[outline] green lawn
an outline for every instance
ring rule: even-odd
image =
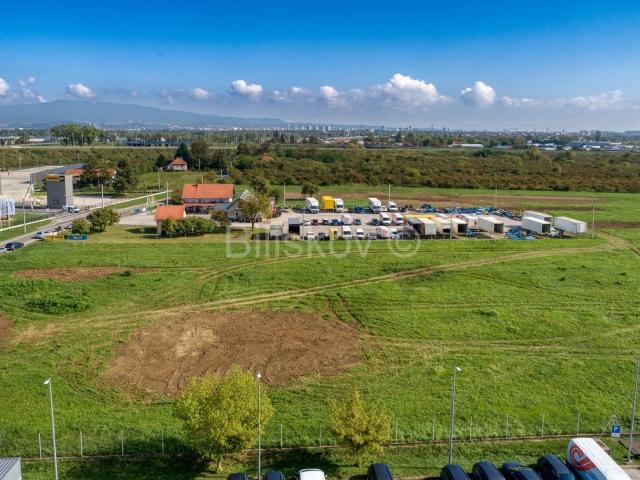
[[[59,454],[79,454],[79,431],[83,431],[86,453],[118,453],[121,429],[128,453],[158,453],[162,431],[167,453],[184,451],[183,435],[172,413],[171,400],[114,388],[100,373],[133,331],[163,319],[166,309],[187,307],[201,312],[228,309],[308,311],[358,328],[362,351],[360,364],[333,376],[308,375],[287,384],[269,386],[276,413],[265,434],[264,445],[279,445],[281,424],[284,445],[310,446],[335,441],[327,434],[328,400],[344,398],[355,388],[387,405],[398,440],[447,439],[452,365],[459,365],[456,435],[466,437],[504,436],[508,414],[510,435],[540,434],[544,414],[546,433],[575,433],[578,413],[582,432],[602,432],[613,412],[628,426],[635,359],[640,338],[640,264],[637,249],[640,245],[640,229],[613,229],[595,239],[540,240],[532,242],[474,240],[406,242],[417,250],[410,256],[395,256],[393,243],[373,242],[366,254],[346,242],[314,244],[310,251],[298,249],[307,243],[283,244],[251,242],[245,256],[245,243],[232,242],[230,258],[223,234],[194,238],[157,239],[141,236],[137,228],[117,227],[86,242],[44,242],[0,258],[0,312],[14,322],[13,336],[0,349],[0,455],[37,456],[38,433],[42,432],[45,452],[49,452],[47,396],[42,380],[51,375],[54,380]],[[160,460],[144,467],[129,463],[64,463],[66,478],[83,478],[98,469],[105,478],[150,478],[162,470],[164,478],[205,478],[211,474],[193,467],[169,468]],[[521,444],[469,444],[459,449],[465,465],[486,456],[500,462],[515,457],[528,461],[547,450],[561,452],[567,442],[529,443]],[[446,462],[443,447],[389,450],[385,458],[403,476],[436,472]],[[15,273],[30,268],[119,267],[130,271],[84,281],[69,282],[18,278]],[[317,462],[342,479],[357,472],[342,451],[304,460],[294,456],[266,456],[268,461],[291,472],[304,461]],[[640,215],[640,196],[611,195],[611,222]],[[49,470],[37,463],[25,466],[25,478],[41,478]]]

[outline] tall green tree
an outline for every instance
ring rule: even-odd
[[[189,148],[185,143],[180,143],[175,153],[175,158],[181,157],[188,164],[189,168],[193,168],[193,157]]]
[[[347,445],[356,458],[358,465],[361,465],[372,456],[382,454],[384,443],[390,440],[391,427],[389,415],[385,408],[375,402],[365,402],[358,390],[354,390],[350,399],[340,401],[332,400],[331,405],[330,431],[342,442]]]
[[[206,141],[202,138],[198,138],[192,143],[190,148],[192,156],[194,160],[194,166],[197,166],[198,170],[199,170],[208,163],[209,157],[209,147]]]
[[[256,381],[252,374],[234,365],[224,377],[213,374],[202,377],[194,377],[175,402],[174,413],[183,422],[187,441],[193,450],[204,458],[215,461],[219,471],[224,455],[241,451],[254,445],[258,436],[258,402],[256,388]],[[262,392],[260,405],[262,426],[263,429],[273,415],[274,411],[266,387]]]
[[[271,216],[271,207],[269,199],[265,194],[256,192],[254,193],[250,192],[246,197],[240,200],[240,210],[245,218],[249,220],[251,224],[251,230],[254,230],[255,224],[259,218]]]
[[[127,160],[120,160],[117,165],[117,169],[115,178],[113,184],[114,188],[118,193],[123,194],[128,190],[133,187],[137,184],[137,179],[136,172]]]
[[[117,212],[110,207],[105,207],[103,208],[95,209],[87,216],[87,220],[91,225],[92,231],[99,232],[104,232],[108,226],[111,226],[118,222],[119,216]]]
[[[311,197],[316,194],[319,190],[319,188],[317,184],[310,182],[306,182],[302,185],[301,192],[304,195],[311,196]]]

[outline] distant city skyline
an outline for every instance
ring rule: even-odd
[[[212,2],[154,2],[152,6],[116,0],[100,6],[72,0],[53,10],[48,2],[32,1],[27,5],[3,5],[5,19],[0,30],[0,104],[35,103],[63,98],[128,103],[204,113],[245,117],[270,116],[293,122],[364,124],[472,129],[577,129],[640,130],[640,30],[640,4],[629,2],[566,1],[562,2],[460,2],[450,5],[426,1],[397,4],[367,1],[337,2],[331,0],[315,5],[284,1],[278,3],[248,2],[213,6]]]

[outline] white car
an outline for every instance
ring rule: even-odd
[[[308,220],[304,220],[303,225],[305,226],[309,226],[311,225],[311,221],[307,219]]]
[[[305,239],[311,241],[316,239],[314,232],[310,231],[308,231],[305,236]]]
[[[400,235],[397,229],[395,228],[391,228],[389,238],[395,240],[400,239]]]
[[[300,480],[326,480],[326,477],[323,471],[319,469],[303,469],[298,472],[297,479]]]
[[[363,229],[361,228],[357,228],[356,231],[355,236],[357,240],[364,240],[365,238],[365,234]]]
[[[40,231],[36,233],[33,238],[39,240],[41,240],[45,238],[46,232],[42,231]]]

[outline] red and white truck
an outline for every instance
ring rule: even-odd
[[[604,450],[593,438],[576,438],[569,441],[567,449],[567,464],[577,473],[581,480],[631,480],[628,475]]]

